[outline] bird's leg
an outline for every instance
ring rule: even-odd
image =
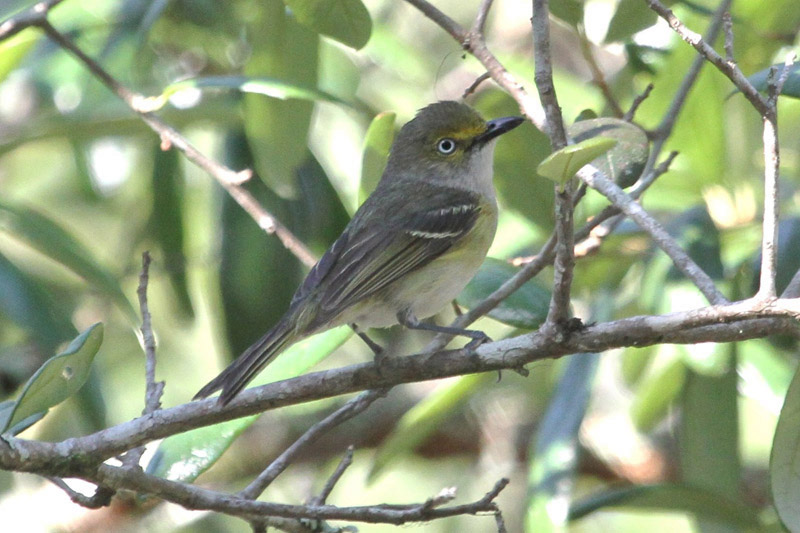
[[[482,331],[435,325],[421,322],[410,310],[398,313],[397,317],[400,324],[410,329],[424,330],[429,331],[469,337],[473,340],[466,345],[466,349],[473,349],[486,342],[490,342],[491,338]]]
[[[373,351],[374,355],[375,362],[379,364],[385,359],[385,350],[379,344],[374,341],[364,332],[360,329],[356,323],[351,323],[350,326],[353,331],[367,344],[369,348]]]

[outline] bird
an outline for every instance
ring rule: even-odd
[[[219,404],[226,405],[269,363],[287,347],[313,334],[347,323],[375,351],[377,363],[381,361],[382,348],[365,334],[362,328],[387,327],[398,323],[408,328],[462,335],[472,339],[466,346],[472,349],[489,338],[481,331],[435,325],[420,321],[437,313],[457,296],[479,269],[493,241],[498,222],[498,209],[493,181],[493,151],[498,137],[524,123],[524,117],[512,116],[486,121],[471,106],[455,101],[440,101],[425,106],[400,129],[391,147],[385,169],[377,186],[356,212],[341,234],[310,271],[295,293],[286,312],[277,323],[196,394],[194,399],[205,398],[220,390]]]

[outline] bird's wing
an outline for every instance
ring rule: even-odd
[[[313,291],[319,304],[315,323],[324,322],[342,310],[374,294],[405,275],[427,264],[445,252],[472,229],[482,208],[478,194],[455,189],[436,191],[426,199],[425,209],[398,209],[401,215],[387,214],[384,223],[349,227],[311,271],[296,295],[296,299],[301,299]]]

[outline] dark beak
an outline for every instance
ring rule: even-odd
[[[481,146],[485,144],[489,141],[503,134],[512,130],[524,122],[525,118],[516,116],[506,117],[491,120],[487,122],[487,127],[486,131],[478,135],[474,141],[474,145]]]

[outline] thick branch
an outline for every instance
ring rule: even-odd
[[[775,333],[799,334],[795,320],[800,316],[800,299],[759,301],[749,300],[728,305],[706,307],[691,311],[655,316],[639,316],[589,326],[554,342],[551,337],[536,332],[483,345],[468,357],[463,349],[390,358],[378,365],[372,362],[312,373],[245,391],[223,408],[212,398],[161,410],[89,435],[54,443],[8,438],[0,441],[0,468],[60,476],[72,475],[134,447],[187,430],[286,406],[363,390],[474,373],[519,368],[531,362],[581,352],[596,352],[628,346],[638,347],[666,343],[726,342],[766,336]]]

